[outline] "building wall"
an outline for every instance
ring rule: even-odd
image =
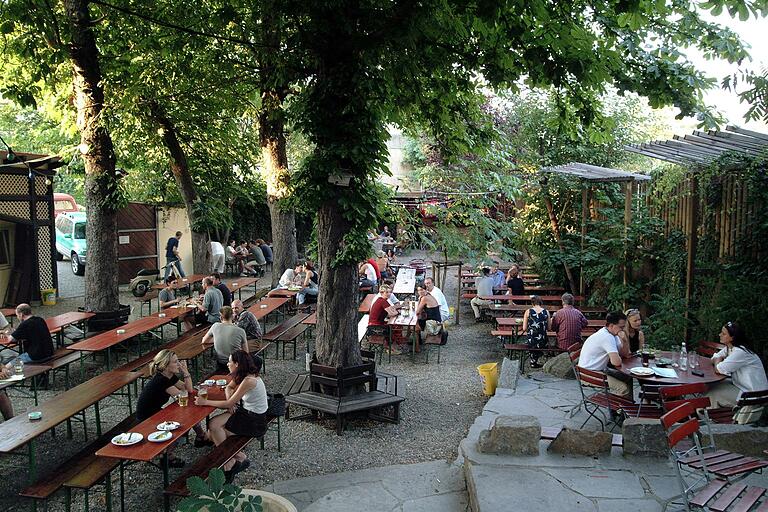
[[[186,274],[192,274],[192,256],[191,229],[185,208],[173,207],[158,207],[158,224],[157,228],[158,244],[159,264],[160,268],[166,264],[165,253],[166,244],[169,238],[175,235],[176,231],[182,231],[182,237],[179,244],[179,250],[182,260],[182,266]]]
[[[405,138],[402,132],[396,128],[390,127],[389,131],[390,137],[387,143],[388,157],[388,166],[391,176],[382,176],[382,181],[393,188],[397,188],[399,192],[420,191],[418,184],[413,184],[409,178],[410,173],[412,169],[407,164],[403,162],[403,156],[405,145]]]
[[[8,248],[9,252],[10,264],[4,265],[0,265],[0,302],[4,302],[12,267],[13,267],[15,232],[15,224],[10,222],[0,220],[0,231],[7,230],[9,239],[9,246]]]

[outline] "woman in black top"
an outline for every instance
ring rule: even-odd
[[[508,295],[525,295],[524,283],[520,275],[519,267],[516,265],[512,265],[509,270],[507,275],[507,279],[506,283],[508,288]]]
[[[161,410],[168,400],[180,394],[185,389],[191,394],[194,390],[191,378],[185,362],[179,360],[175,352],[164,349],[155,356],[149,367],[151,378],[144,387],[137,403],[136,410],[136,417],[140,422],[149,418]],[[193,426],[197,437],[194,443],[195,447],[209,446],[213,444],[208,439],[200,424]],[[171,467],[182,467],[185,463],[182,459],[172,458],[168,461]],[[182,380],[177,375],[181,374]]]
[[[419,300],[416,309],[416,313],[419,318],[418,325],[420,330],[424,331],[427,320],[436,320],[439,324],[441,321],[441,317],[439,309],[439,304],[435,298],[428,292],[424,286],[420,285],[417,288],[417,292],[419,296]]]
[[[641,329],[642,323],[642,318],[638,309],[628,309],[625,313],[627,319],[625,329],[617,334],[622,343],[620,354],[623,357],[629,357],[629,354],[635,353],[644,348],[644,334]]]

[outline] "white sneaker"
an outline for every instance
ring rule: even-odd
[[[249,274],[243,272],[243,273],[240,274],[240,277],[248,277]]]

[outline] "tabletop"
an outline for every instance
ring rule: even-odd
[[[166,308],[160,311],[151,314],[144,318],[156,318],[160,319],[164,318],[166,319],[175,320],[179,318],[190,314],[194,312],[195,308],[189,307],[185,305],[174,305]],[[160,317],[161,314],[165,315],[164,317]]]
[[[403,267],[398,271],[395,284],[393,288],[393,293],[398,294],[398,293],[413,294],[416,286],[416,269],[407,267]]]
[[[5,317],[15,317],[16,313],[15,308],[2,308],[0,311]]]
[[[243,288],[250,286],[255,285],[259,278],[253,277],[238,277],[227,284],[228,289],[233,293]]]
[[[359,313],[369,313],[371,307],[374,301],[378,294],[367,294],[366,296],[360,304],[358,310]]]
[[[184,277],[177,282],[178,288],[182,288],[188,285],[193,283],[202,281],[202,279],[209,276],[209,274],[192,274]],[[163,289],[166,285],[163,283],[158,283],[154,285],[153,284],[152,289]]]
[[[42,420],[31,422],[23,412],[17,416],[0,424],[0,452],[8,453],[23,446],[27,443],[97,402],[117,391],[121,388],[135,381],[141,376],[141,372],[128,372],[115,370],[98,375],[87,381],[58,395],[47,401],[30,409],[42,412]]]
[[[68,312],[45,319],[48,329],[51,331],[77,323],[88,319],[94,316],[95,314],[91,312]]]
[[[314,312],[309,316],[303,320],[302,320],[301,324],[312,325],[316,325],[317,321],[317,312]]]
[[[387,318],[387,324],[394,326],[416,326],[418,318],[415,313],[411,313],[407,316],[402,316],[399,314],[396,316]]]
[[[176,401],[131,429],[130,432],[143,434],[143,440],[136,444],[128,446],[117,446],[110,443],[97,451],[95,455],[126,460],[149,461],[160,455],[176,441],[182,437],[198,423],[203,420],[217,408],[209,406],[198,406],[194,404],[194,394],[190,394],[188,405],[181,408]],[[157,430],[157,425],[165,421],[178,421],[182,426],[171,432],[173,437],[166,441],[157,443],[148,441],[147,436]],[[216,385],[209,389],[209,399],[224,400],[224,390]],[[217,375],[211,379],[230,379],[227,376]]]
[[[155,315],[144,317],[128,323],[116,329],[109,330],[92,337],[66,347],[72,350],[91,351],[97,351],[104,350],[129,339],[135,336],[140,335],[167,324],[173,321],[175,317],[169,312],[174,310],[164,310],[167,316],[162,319]],[[124,334],[117,334],[116,330],[124,330]]]
[[[702,382],[707,383],[714,383],[724,380],[726,376],[715,373],[711,359],[706,357],[695,354],[698,359],[699,365],[697,369],[704,373],[703,377],[692,374],[690,370],[684,371],[679,368],[673,368],[677,374],[678,378],[663,378],[655,376],[649,377],[642,377],[632,374],[630,370],[636,367],[642,367],[642,361],[639,355],[622,360],[621,372],[644,382],[670,385],[696,383]],[[663,357],[676,361],[679,354],[675,352],[657,351],[656,358]],[[656,359],[650,359],[650,368],[654,367]]]
[[[262,299],[251,306],[248,310],[253,313],[258,320],[262,319],[275,310],[290,302],[291,299],[279,297],[268,297]]]
[[[268,293],[268,297],[273,297],[292,298],[297,295],[299,290],[294,290],[284,289],[276,289],[272,290]]]
[[[485,300],[505,301],[530,302],[531,296],[529,295],[494,295],[490,296],[481,296],[480,299]],[[544,302],[551,302],[562,303],[562,298],[558,295],[539,295],[539,298]],[[584,296],[574,296],[574,300],[579,301],[584,301]]]

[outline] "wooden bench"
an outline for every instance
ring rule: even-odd
[[[526,344],[522,343],[510,344],[508,343],[504,345],[504,349],[508,351],[508,356],[511,360],[513,356],[516,353],[520,362],[520,366],[521,372],[524,368],[526,358],[530,356],[531,353],[536,353],[545,354],[552,353],[559,354],[567,351],[558,347],[531,348]]]
[[[293,350],[293,359],[296,359],[297,351],[296,347],[299,336],[305,333],[310,327],[308,324],[300,323],[281,334],[277,339],[278,342],[283,344],[282,351],[282,358],[285,359],[285,349],[287,344],[292,344]],[[306,353],[310,353],[308,349]]]
[[[247,298],[242,301],[245,309],[249,308],[268,294],[269,289],[261,289],[256,291],[253,295]]]
[[[70,509],[72,488],[86,490],[105,480],[107,484],[107,500],[111,500],[111,489],[109,483],[109,473],[120,464],[120,460],[96,456],[95,452],[110,442],[113,437],[128,430],[139,422],[131,415],[94,441],[88,444],[67,460],[35,483],[20,492],[20,496],[37,500],[46,500],[64,486],[67,491],[67,510]]]
[[[139,304],[140,316],[141,317],[145,316],[143,312],[145,305],[148,309],[147,315],[150,315],[152,312],[152,301],[158,298],[160,291],[154,290],[148,292],[142,297],[136,298],[136,302]],[[160,305],[158,301],[158,309],[160,309]]]
[[[231,436],[226,438],[222,444],[214,448],[206,456],[199,459],[191,466],[187,469],[163,491],[166,496],[184,497],[190,494],[187,484],[188,479],[195,476],[205,479],[211,470],[217,468],[221,468],[237,454],[248,446],[254,438],[246,436]],[[268,416],[267,421],[268,425],[277,424],[278,440],[278,451],[281,451],[280,430],[280,417]],[[261,448],[264,449],[264,437],[260,438]]]
[[[304,313],[300,313],[292,316],[273,328],[268,332],[263,335],[262,340],[265,342],[274,342],[276,345],[276,352],[275,357],[279,359],[279,345],[281,342],[286,343],[285,339],[289,343],[293,342],[294,348],[294,360],[295,358],[295,347],[296,339],[300,333],[306,330],[306,326],[297,334],[293,337],[292,342],[289,331],[304,324],[300,323],[310,315]],[[283,335],[288,334],[290,335],[284,339]],[[283,345],[283,359],[284,357],[285,348]]]
[[[288,407],[292,404],[310,410],[309,414],[297,417],[294,419],[317,418],[320,412],[335,416],[337,434],[342,435],[344,428],[346,416],[359,412],[366,412],[369,418],[399,424],[399,405],[405,398],[389,392],[378,390],[379,380],[376,375],[374,361],[369,361],[357,366],[347,367],[331,367],[314,363],[310,365],[309,384],[310,390],[288,395],[286,395],[286,419],[290,419]],[[393,412],[389,415],[385,415],[380,412],[391,407]],[[357,393],[359,386],[365,387],[365,391]],[[322,392],[323,389],[330,390],[331,394]]]
[[[547,440],[552,441],[558,436],[562,429],[562,427],[541,427],[541,440]],[[623,447],[623,438],[621,434],[612,434],[612,446],[617,447]]]

